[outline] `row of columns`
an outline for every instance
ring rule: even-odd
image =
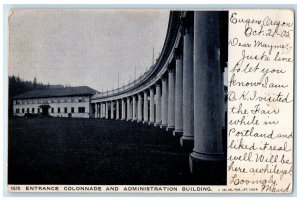
[[[164,125],[164,128],[168,127],[172,128],[175,120],[175,111],[167,113],[168,108],[175,107],[175,103],[167,105],[169,101],[174,99],[174,94],[170,95],[173,96],[172,99],[168,93],[168,88],[172,87],[171,91],[175,92],[174,87],[170,86],[168,87],[167,83],[156,83],[156,90],[157,92],[155,96],[155,90],[153,87],[146,91],[144,91],[135,95],[117,100],[103,102],[95,104],[96,110],[95,118],[100,118],[122,120],[129,120],[146,123],[153,124],[153,126],[156,122],[156,126],[160,126]],[[161,86],[165,87],[162,91]],[[163,114],[163,122],[161,114]],[[120,116],[120,110],[121,112],[121,119]],[[121,107],[119,106],[121,101]],[[170,111],[174,109],[170,109]],[[163,94],[160,93],[163,92]],[[163,105],[163,107],[160,106]]]
[[[156,84],[151,86],[146,90],[125,98],[96,104],[96,117],[104,118],[108,119],[108,109],[110,104],[111,119],[120,119],[119,114],[120,109],[119,102],[121,102],[121,120],[134,121],[146,123],[172,131],[175,136],[181,136],[180,141],[182,147],[193,152],[190,156],[190,166],[192,171],[194,170],[195,162],[200,160],[209,161],[224,160],[224,152],[222,146],[222,129],[224,126],[224,92],[223,73],[220,60],[220,31],[218,22],[219,20],[219,12],[205,11],[197,11],[195,12],[186,12],[182,17],[182,37],[181,42],[175,50],[175,56],[173,61],[169,64],[166,72]]]

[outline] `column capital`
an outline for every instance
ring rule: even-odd
[[[176,63],[176,62],[174,55],[172,59],[170,63],[169,61],[168,67],[167,65],[169,71],[169,69],[175,69]]]
[[[150,90],[150,88],[146,89],[143,91],[143,94],[146,94],[144,93],[148,94]]]
[[[164,73],[166,74],[163,74],[161,79],[162,81],[166,81],[168,78],[168,73]]]
[[[181,30],[183,35],[188,34],[193,32],[194,16],[194,11],[184,11],[181,13],[180,20],[182,28]]]
[[[172,67],[168,68],[168,73],[173,73],[175,71],[175,67]]]
[[[175,48],[174,53],[176,61],[178,59],[182,59],[183,58],[182,49],[178,47],[179,48]]]

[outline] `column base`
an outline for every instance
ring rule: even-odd
[[[175,130],[175,126],[169,126],[166,128],[166,132],[167,131],[173,132]]]
[[[226,159],[225,154],[204,154],[194,152],[190,154],[189,159],[189,165],[191,173],[200,181],[206,185],[226,185],[227,175],[227,163]]]
[[[137,120],[137,123],[143,123],[143,121],[141,120]]]
[[[132,119],[128,119],[125,121],[132,121]]]
[[[154,125],[154,122],[148,122],[149,125]]]
[[[180,143],[183,149],[189,152],[192,152],[194,147],[194,137],[192,136],[182,136],[180,139]]]
[[[160,127],[161,123],[159,122],[155,122],[157,123],[154,123],[155,128],[156,127]]]
[[[148,121],[143,121],[142,123],[144,124],[148,124]]]
[[[166,129],[167,128],[167,124],[163,124],[161,125],[160,126],[161,129]]]
[[[181,137],[183,135],[183,131],[181,130],[176,130],[176,128],[173,132],[173,136],[177,137]]]
[[[137,120],[135,119],[133,119],[132,122],[137,122]]]

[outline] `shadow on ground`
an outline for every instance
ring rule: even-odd
[[[158,128],[151,126],[122,121],[91,119],[35,118],[29,119],[21,118],[11,118],[9,122],[8,184],[60,184],[103,185],[184,185],[209,184],[209,178],[206,180],[195,178],[189,171],[188,153],[186,153],[180,148],[179,139],[173,136],[169,133]]]

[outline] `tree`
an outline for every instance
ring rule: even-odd
[[[49,88],[49,82],[48,84],[38,83],[37,79],[35,76],[33,82],[31,81],[22,80],[19,76],[11,75],[13,76],[9,76],[9,88],[8,92],[9,104],[9,115],[12,115],[13,113],[13,102],[12,97],[16,96],[23,93],[33,90],[44,89]]]

